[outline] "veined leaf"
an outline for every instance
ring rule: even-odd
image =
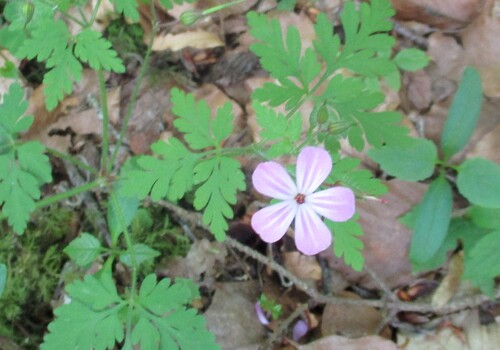
[[[472,203],[487,208],[500,208],[500,165],[485,159],[479,158],[472,158],[465,161],[459,168],[457,179],[457,185],[460,192],[463,195]]]
[[[101,254],[101,245],[99,240],[93,236],[87,233],[82,233],[79,237],[73,240],[63,251],[78,265],[84,267],[94,262],[97,257]]]
[[[460,151],[468,142],[477,124],[482,106],[482,91],[481,80],[478,72],[473,67],[469,67],[464,70],[458,89],[455,95],[447,117],[441,137],[441,147],[445,160],[447,160],[456,153]]]
[[[125,72],[125,67],[115,51],[111,47],[112,45],[110,41],[102,37],[100,33],[91,29],[85,29],[76,36],[76,42],[74,51],[76,56],[82,61],[88,63],[93,69],[97,70],[101,69],[121,73]]]
[[[359,216],[357,214],[354,218],[345,222],[334,222],[329,220],[325,220],[325,223],[333,233],[334,238],[333,241],[333,246],[334,252],[337,257],[343,257],[346,264],[351,266],[354,270],[359,271],[363,270],[364,261],[364,257],[361,251],[364,246],[363,242],[358,237],[363,235],[363,231],[357,220]]]
[[[415,229],[412,238],[410,249],[410,260],[416,265],[424,263],[432,258],[436,253],[444,242],[450,222],[453,203],[451,187],[445,177],[441,175],[431,183],[416,214]]]

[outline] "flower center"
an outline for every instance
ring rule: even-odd
[[[298,194],[294,197],[295,201],[299,204],[304,204],[305,202],[305,195],[300,193]]]

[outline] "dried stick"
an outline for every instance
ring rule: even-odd
[[[387,298],[379,300],[353,299],[322,294],[279,264],[262,254],[230,237],[226,237],[225,243],[252,258],[268,266],[275,271],[290,280],[296,287],[304,292],[316,301],[321,303],[338,304],[362,306],[369,306],[377,308],[387,309],[393,312],[407,311],[425,313],[433,313],[439,315],[443,315],[457,312],[465,309],[477,307],[483,303],[492,300],[483,294],[478,294],[458,300],[442,306],[437,307],[429,303],[415,302],[404,302],[397,300],[387,300]],[[172,203],[160,200],[159,204],[173,213],[175,217],[181,218],[192,225],[209,231],[208,227],[202,223],[201,214],[188,211]],[[493,299],[500,299],[500,289],[497,289]]]

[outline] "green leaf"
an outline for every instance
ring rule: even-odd
[[[134,218],[139,206],[139,201],[136,197],[124,196],[123,194],[123,190],[120,189],[122,183],[118,182],[113,187],[113,191],[110,195],[107,210],[107,220],[109,229],[113,242],[117,242],[118,236],[123,232],[125,228],[129,226]]]
[[[1,263],[0,264],[0,297],[1,297],[4,291],[6,285],[7,279],[7,267],[5,264]]]
[[[462,149],[468,142],[477,124],[482,106],[482,89],[480,75],[474,68],[470,67],[464,69],[458,89],[455,95],[447,117],[441,137],[441,148],[443,152],[444,159],[447,160]]]
[[[333,246],[334,252],[337,257],[343,257],[346,264],[350,266],[356,271],[362,271],[365,261],[362,252],[361,252],[364,246],[363,242],[358,238],[364,234],[362,228],[357,221],[360,216],[356,214],[354,218],[345,222],[334,222],[326,219],[325,223],[333,233],[334,237],[333,242]]]
[[[140,266],[144,261],[152,260],[161,254],[157,251],[144,244],[136,244],[132,247],[120,255],[120,261],[129,267],[133,267],[132,258],[132,249],[135,256],[135,266]]]
[[[360,195],[365,196],[369,195],[372,196],[378,196],[386,194],[388,189],[379,179],[373,177],[373,175],[369,170],[363,169],[355,169],[360,165],[361,160],[354,158],[344,158],[334,162],[333,171],[326,182],[331,183],[339,182],[343,185],[348,187]]]
[[[263,129],[260,134],[263,139],[269,141],[274,141],[274,144],[269,149],[268,154],[271,158],[275,158],[290,152],[297,142],[299,140],[302,129],[302,119],[300,114],[296,114],[288,120],[283,114],[274,112],[276,111],[265,107],[260,103],[254,100],[252,106],[256,114],[258,124]]]
[[[143,307],[139,313],[139,320],[132,334],[132,344],[140,345],[140,349],[178,349],[182,350],[199,349],[206,349],[210,350],[220,349],[215,342],[215,337],[206,330],[204,319],[196,313],[195,309],[186,309],[185,305],[192,300],[191,290],[195,287],[185,281],[181,283],[170,284],[170,279],[166,278],[156,284],[156,276],[150,275],[145,278],[142,284],[137,302]]]
[[[198,0],[160,0],[160,2],[165,8],[169,10],[173,8],[174,4],[178,4],[179,5],[185,3],[193,3],[197,1]]]
[[[32,33],[32,37],[25,40],[15,55],[18,57],[32,59],[36,57],[39,62],[46,60],[54,54],[57,54],[62,51],[66,50],[70,36],[71,36],[65,23],[61,20],[57,20],[47,19],[47,20],[40,22]]]
[[[330,73],[335,70],[335,64],[339,54],[340,44],[340,40],[339,36],[333,34],[333,28],[332,24],[324,13],[319,13],[316,20],[316,24],[314,26],[314,30],[316,34],[316,38],[313,42],[314,47],[316,51],[322,59],[327,65],[327,72]]]
[[[96,260],[97,257],[101,254],[102,248],[99,240],[92,235],[87,233],[82,233],[79,237],[73,240],[63,251],[78,265],[83,267],[87,266]]]
[[[113,5],[114,4],[116,12],[119,13],[123,13],[124,16],[130,18],[133,22],[137,22],[139,19],[139,13],[137,9],[138,5],[138,4],[137,0],[112,0]]]
[[[176,200],[182,198],[187,190],[188,191],[193,187],[193,170],[196,162],[199,156],[190,152],[180,141],[174,138],[170,138],[168,142],[158,141],[151,146],[153,153],[160,157],[144,156],[135,157],[122,169],[120,191],[122,196],[136,197],[143,200],[148,194],[151,194],[152,199],[156,201],[166,197],[170,200]]]
[[[24,100],[24,91],[19,84],[15,83],[10,85],[7,93],[3,95],[3,101],[0,107],[0,141],[7,137],[16,137],[18,133],[28,130],[32,124],[34,120],[33,116],[23,116],[28,107],[28,102]],[[1,142],[0,146],[2,146]]]
[[[500,248],[500,229],[498,229],[484,236],[472,249],[469,255],[467,256],[463,278],[470,280],[475,285],[480,287],[482,291],[491,297],[494,297],[494,278],[500,275],[500,256],[498,252]]]
[[[127,304],[118,296],[110,272],[96,276],[87,275],[83,281],[76,281],[67,286],[66,290],[71,299],[71,303],[62,305],[55,310],[56,319],[48,325],[49,333],[45,335],[43,343],[39,349],[43,350],[78,349],[89,349],[98,350],[113,349],[116,342],[121,342],[124,337],[124,324],[120,317],[120,312]]]
[[[210,109],[205,101],[195,102],[193,94],[186,94],[177,88],[171,89],[172,111],[178,118],[174,120],[174,125],[180,132],[184,133],[184,138],[191,148],[197,150],[209,147],[219,147],[222,140],[229,136],[233,130],[232,121],[232,109],[230,103],[226,103],[225,105],[218,109],[216,118],[211,122]]]
[[[438,159],[436,146],[431,141],[420,138],[412,138],[408,137],[397,143],[391,143],[381,147],[372,149],[368,151],[368,155],[374,160],[379,163],[384,171],[393,176],[405,181],[421,181],[431,176],[434,170],[435,163]]]
[[[471,218],[474,222],[474,223],[480,227],[488,229],[500,229],[500,208],[494,209],[477,206],[473,206],[468,209],[467,213]]]
[[[485,159],[479,158],[472,158],[465,161],[459,168],[457,179],[457,185],[460,193],[468,199],[471,203],[488,208],[500,208],[500,165],[497,164]]]
[[[71,94],[73,87],[73,81],[79,81],[81,80],[83,68],[81,64],[74,56],[71,48],[66,48],[49,58],[47,62],[47,67],[52,69],[45,74],[43,80],[44,86],[44,94],[46,97],[46,106],[49,111],[54,109],[57,106],[58,102],[63,100],[65,94]]]
[[[90,67],[96,70],[102,69],[119,73],[123,73],[125,71],[125,67],[115,51],[110,47],[112,46],[111,42],[101,36],[100,32],[89,29],[85,29],[76,36],[76,43],[74,51],[76,57],[77,57],[84,62],[89,63]]]
[[[419,207],[416,218],[415,228],[410,247],[410,259],[414,266],[424,263],[432,258],[439,249],[445,240],[450,222],[453,202],[451,187],[445,177],[441,175],[431,183]]]
[[[235,204],[237,200],[236,194],[238,190],[242,191],[246,188],[245,178],[238,161],[227,157],[218,157],[205,160],[197,164],[194,170],[194,179],[195,183],[200,185],[195,193],[194,206],[196,210],[200,210],[204,209],[203,218],[203,223],[210,226],[211,231],[215,236],[217,240],[223,240],[228,226],[226,219],[232,218],[234,214],[230,205]]]
[[[429,56],[424,52],[418,49],[412,48],[404,49],[398,52],[396,56],[394,57],[394,61],[399,68],[403,70],[410,71],[416,71],[426,67],[429,61]]]

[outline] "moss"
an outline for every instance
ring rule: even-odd
[[[0,261],[7,265],[8,270],[7,283],[4,293],[0,299],[0,334],[19,342],[23,338],[23,345],[27,348],[34,348],[41,339],[47,323],[50,319],[50,302],[53,298],[59,280],[60,272],[66,258],[62,251],[64,238],[68,233],[68,229],[75,213],[70,209],[54,206],[37,212],[34,217],[35,224],[30,225],[24,234],[20,236],[7,229],[3,231],[0,241]],[[26,338],[26,333],[31,336]]]

